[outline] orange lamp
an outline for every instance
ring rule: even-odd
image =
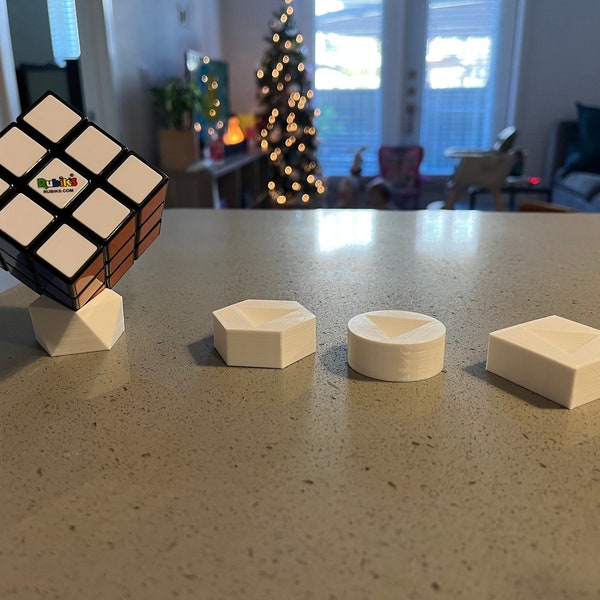
[[[228,120],[228,125],[227,130],[223,137],[224,144],[229,145],[233,145],[238,144],[244,141],[245,137],[242,129],[239,117],[236,115],[231,115]]]

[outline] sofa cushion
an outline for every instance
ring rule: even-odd
[[[600,192],[600,175],[596,175],[591,173],[577,172],[571,172],[564,177],[560,182],[561,186],[589,200],[596,194]]]
[[[600,173],[600,108],[585,106],[577,103],[579,138],[577,148],[572,148],[567,157],[562,170],[562,175],[575,171],[584,171],[596,173]]]
[[[600,212],[600,192],[596,194],[591,198],[590,197],[589,203],[590,209]]]

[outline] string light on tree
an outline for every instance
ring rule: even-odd
[[[275,14],[269,25],[271,33],[264,39],[269,45],[264,54],[261,67],[257,71],[257,85],[259,132],[259,146],[269,157],[271,175],[268,187],[268,193],[273,205],[298,206],[320,205],[319,198],[325,191],[317,154],[317,132],[313,119],[320,114],[319,110],[310,108],[313,92],[310,88],[302,35],[297,31],[292,0],[285,0],[279,12]]]

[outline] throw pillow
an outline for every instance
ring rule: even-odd
[[[572,171],[579,171],[600,173],[600,108],[585,106],[577,103],[579,138],[579,143],[576,151],[569,153],[562,171],[563,176]]]

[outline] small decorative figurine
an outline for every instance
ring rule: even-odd
[[[360,176],[362,171],[363,161],[362,153],[367,149],[366,146],[362,146],[355,154],[351,165],[350,170],[351,175],[356,176]]]
[[[122,299],[115,293],[107,293],[159,235],[168,178],[135,153],[129,150],[52,92],[48,92],[0,133],[0,265],[46,299],[32,303],[30,310],[38,342],[52,355],[108,349],[115,343],[123,329],[122,316],[113,317],[115,302],[122,308]],[[86,314],[76,314],[86,307]],[[113,329],[107,336],[106,327]]]

